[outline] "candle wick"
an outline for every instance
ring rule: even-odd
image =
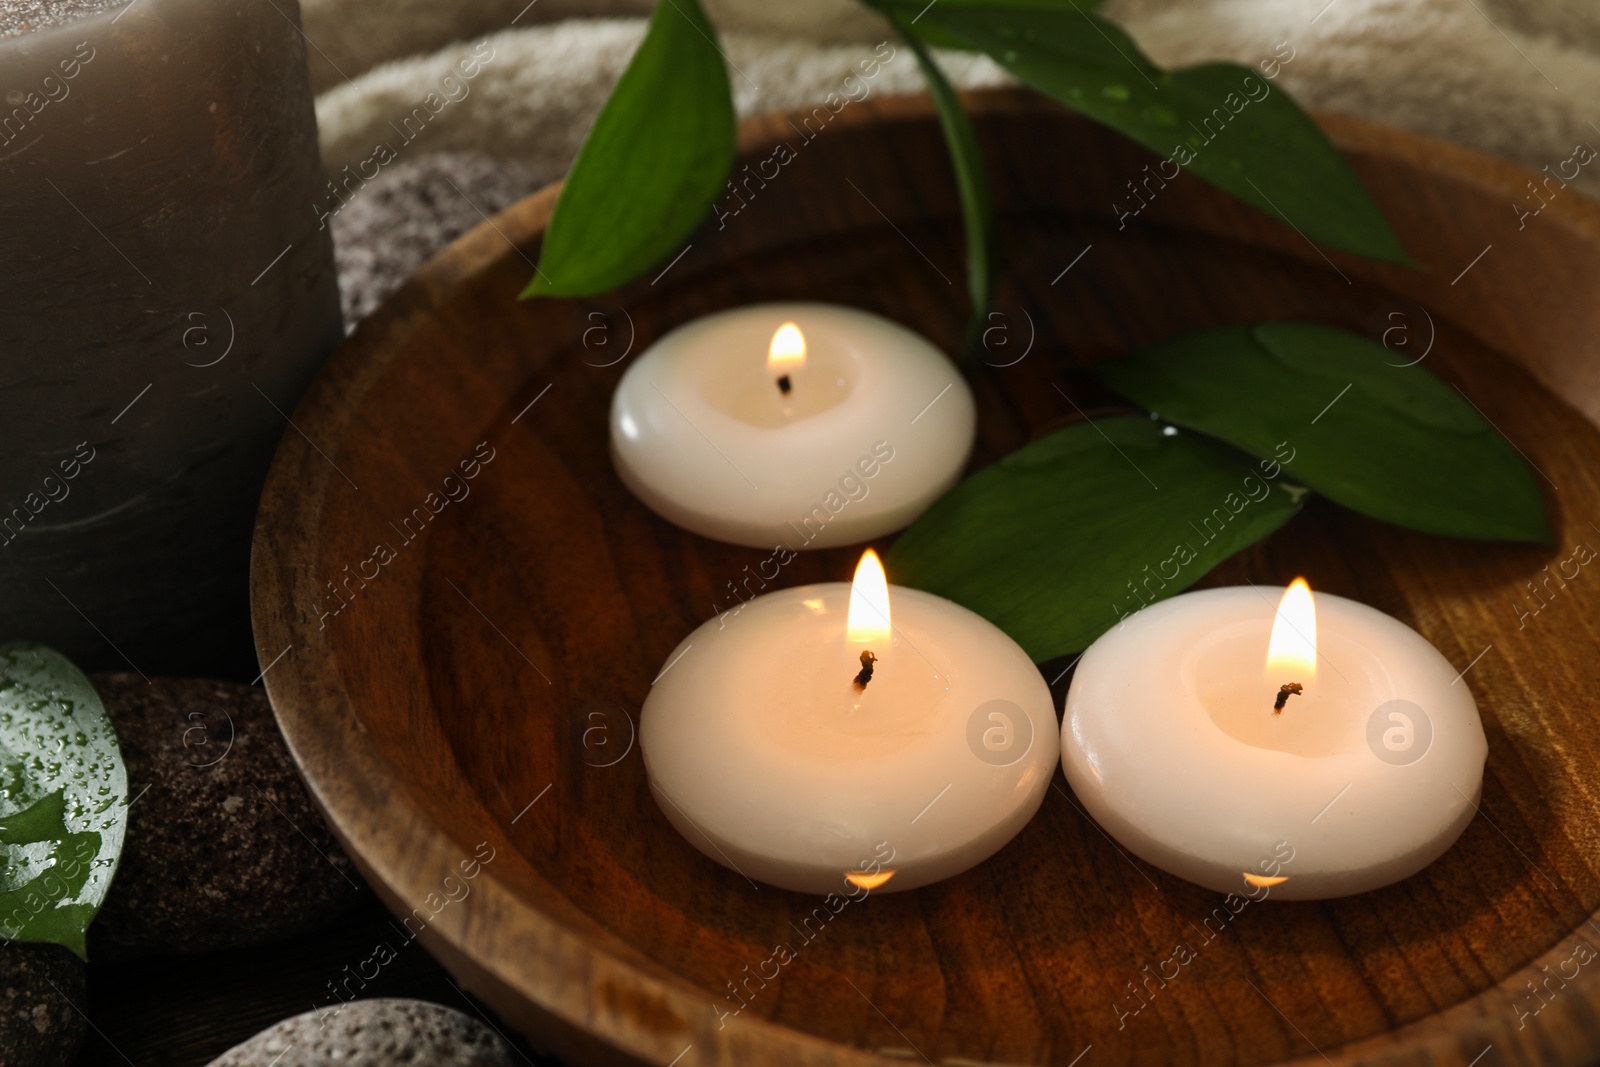
[[[781,393],[787,397],[791,392],[793,387],[790,376],[786,374],[781,376],[776,381]]]
[[[864,651],[860,654],[861,670],[853,680],[853,687],[859,692],[863,692],[873,676],[874,666],[877,658],[872,651]]]
[[[1274,704],[1274,714],[1280,714],[1291,695],[1301,694],[1305,691],[1301,683],[1291,682],[1281,686]]]

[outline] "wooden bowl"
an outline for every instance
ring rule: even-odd
[[[1447,145],[1337,117],[1323,119],[1426,270],[1381,266],[1317,250],[1294,230],[1183,176],[1120,225],[1113,208],[1152,157],[1115,135],[1019,91],[971,97],[999,205],[1008,269],[987,361],[970,375],[980,405],[979,466],[1076,415],[1053,384],[1089,411],[1109,400],[1071,385],[1063,369],[1197,326],[1297,316],[1371,333],[1455,383],[1539,469],[1560,548],[1459,543],[1386,527],[1322,502],[1207,581],[1281,583],[1303,572],[1316,588],[1361,599],[1414,625],[1463,670],[1482,707],[1491,745],[1481,815],[1444,859],[1383,891],[1322,903],[1263,903],[1231,915],[1216,896],[1129,858],[1090,821],[1059,777],[1038,817],[994,859],[944,884],[819,912],[818,900],[747,883],[680,840],[653,803],[632,735],[640,704],[672,648],[764,554],[694,537],[658,519],[624,491],[607,458],[606,405],[628,358],[673,326],[712,310],[761,299],[826,299],[882,311],[954,351],[963,330],[962,243],[950,169],[927,101],[895,98],[853,104],[809,139],[783,116],[746,124],[739,178],[743,207],[703,227],[680,258],[620,293],[594,300],[517,302],[556,194],[546,189],[471,232],[427,265],[341,349],[296,411],[260,508],[253,572],[254,621],[268,689],[295,756],[336,831],[406,929],[514,1026],[576,1064],[1110,1064],[1587,1062],[1600,1039],[1600,832],[1596,577],[1582,562],[1600,542],[1600,207],[1567,190],[1518,229],[1527,173]],[[848,578],[857,549],[806,554],[784,569],[782,584]],[[374,962],[355,961],[329,987],[353,997]],[[796,157],[778,171],[758,166],[782,139]],[[1060,699],[1063,665],[1045,665]]]

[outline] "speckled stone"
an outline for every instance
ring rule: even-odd
[[[77,18],[127,5],[130,0],[0,0],[0,38],[25,34],[41,29],[65,25]]]
[[[67,949],[52,944],[0,943],[0,1064],[34,1067],[65,1067],[73,1061],[87,1029],[86,1020],[73,1005],[86,1008],[86,967]]]
[[[321,927],[360,899],[364,884],[333,838],[301,782],[262,689],[217,681],[156,678],[148,683],[136,673],[91,675],[120,738],[132,799],[125,849],[107,900],[89,933],[90,960],[112,962],[152,954],[174,954],[256,946]]]
[[[208,1067],[393,1067],[398,1064],[419,1067],[514,1067],[512,1049],[487,1025],[460,1012],[435,1004],[407,999],[369,999],[293,1017],[271,1027],[214,1060]]]

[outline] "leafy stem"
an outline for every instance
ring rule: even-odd
[[[659,261],[679,251],[723,188],[735,154],[735,114],[730,85],[715,30],[697,0],[660,0],[653,14],[644,38],[585,139],[563,187],[546,232],[536,273],[521,296],[587,296],[620,287]]]
[[[1129,137],[1161,156],[1155,170],[1163,184],[1184,170],[1335,249],[1391,262],[1410,262],[1391,228],[1353,171],[1311,118],[1272,82],[1286,58],[1262,61],[1261,69],[1215,62],[1166,72],[1148,59],[1124,29],[1092,13],[1092,0],[862,0],[887,17],[912,50],[934,102],[953,164],[967,238],[967,287],[972,307],[969,349],[991,301],[997,269],[995,219],[975,130],[929,47],[952,47],[985,53],[1027,86]],[[681,251],[725,184],[735,155],[734,108],[725,58],[698,0],[660,0],[645,36],[581,148],[555,207],[528,296],[589,296],[617,288]]]
[[[967,244],[967,281],[971,309],[964,352],[970,357],[978,349],[986,314],[992,305],[995,270],[994,209],[976,133],[956,93],[923,42],[918,39],[905,15],[892,10],[888,16],[914,54],[937,110],[957,180]]]

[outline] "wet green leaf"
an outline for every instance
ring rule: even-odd
[[[607,291],[626,283],[682,248],[724,187],[735,151],[735,113],[725,63],[714,29],[696,0],[659,0],[645,37],[600,113],[568,174],[546,232],[537,271],[521,296],[583,296]]]
[[[1115,210],[1120,220],[1135,214],[1182,168],[1299,229],[1302,233],[1333,248],[1391,262],[1410,262],[1391,228],[1353,171],[1309,116],[1259,71],[1232,63],[1209,63],[1167,72],[1145,57],[1130,35],[1115,24],[1066,2],[941,2],[923,8],[920,0],[877,0],[884,10],[918,15],[912,29],[929,39],[986,53],[1017,78],[1071,108],[1117,130],[1169,161],[1128,177],[1136,187]]]
[[[128,785],[118,742],[103,705],[87,678],[63,656],[35,644],[15,643],[0,646],[0,939],[58,943],[85,957],[85,933],[109,889],[121,853],[127,820]]]
[[[1290,450],[1294,458],[1285,464],[1294,479],[1338,503],[1375,518],[1424,532],[1468,539],[1550,543],[1551,535],[1539,489],[1524,459],[1461,393],[1387,348],[1358,335],[1318,324],[1284,322],[1214,328],[1173,338],[1091,368],[1091,372],[1122,395],[1175,424],[1210,434],[1262,458]]]
[[[1276,530],[1298,510],[1306,490],[1289,484],[1274,464],[1253,460],[1221,444],[1145,418],[1115,416],[1053,432],[964,481],[934,505],[894,543],[885,561],[892,581],[943,595],[990,619],[1039,662],[1082,649],[1133,610],[1186,589],[1224,559]]]

